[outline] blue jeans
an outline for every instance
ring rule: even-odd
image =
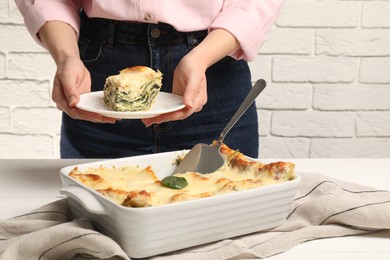
[[[198,143],[204,143],[209,144],[218,138],[222,130],[233,115],[251,88],[251,77],[247,62],[243,60],[236,60],[230,57],[225,57],[206,71],[208,94],[208,101],[201,111],[184,120],[164,123],[146,128],[140,120],[122,120],[112,124],[102,124],[72,119],[64,113],[62,118],[61,139],[61,158],[115,158],[177,150],[188,149]],[[91,75],[92,81],[92,91],[101,91],[107,76],[116,74],[123,68],[139,65],[147,66],[159,70],[163,73],[163,87],[160,91],[171,92],[174,70],[181,58],[204,39],[208,31],[199,31],[186,33],[176,31],[171,25],[163,24],[130,23],[97,18],[89,18],[81,11],[81,31],[79,39],[80,56]],[[246,155],[253,157],[258,157],[258,124],[256,108],[254,103],[241,118],[225,138],[224,143],[234,149],[238,149]]]

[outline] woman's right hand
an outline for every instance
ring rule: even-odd
[[[79,109],[76,106],[80,99],[80,94],[90,92],[91,88],[91,82],[90,73],[78,57],[68,57],[61,62],[57,63],[57,71],[55,75],[52,94],[52,99],[56,104],[59,109],[69,115],[71,118],[103,123],[115,123],[117,119],[102,116],[98,114]]]
[[[79,57],[79,52],[77,42],[77,36],[75,30],[68,24],[64,22],[54,20],[46,22],[40,29],[38,33],[39,38],[43,46],[48,49],[57,66],[57,70],[55,75],[52,94],[52,99],[56,104],[58,108],[70,116],[71,118],[104,123],[115,123],[116,119],[102,116],[98,114],[78,109],[76,106],[80,99],[80,94],[86,93],[91,91],[91,80],[89,72]]]

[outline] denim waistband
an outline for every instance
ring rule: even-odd
[[[148,23],[132,22],[121,21],[101,18],[89,18],[84,11],[80,11],[80,20],[81,24],[80,29],[80,34],[95,38],[103,39],[108,47],[113,47],[115,43],[132,44],[143,44],[154,45],[178,42],[179,43],[187,43],[190,49],[194,47],[206,37],[208,32],[204,30],[189,32],[179,32],[171,25],[164,23],[152,24]]]

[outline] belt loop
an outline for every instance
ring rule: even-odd
[[[115,30],[117,23],[116,21],[112,20],[110,20],[108,24],[107,30],[106,41],[107,47],[112,48],[114,47],[115,34]]]
[[[188,47],[190,50],[197,46],[199,43],[199,41],[195,36],[193,32],[189,32],[185,33],[187,34],[187,43]]]

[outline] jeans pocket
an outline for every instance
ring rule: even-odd
[[[105,41],[101,39],[92,39],[84,37],[80,37],[78,43],[80,55],[80,59],[85,63],[90,63],[98,61],[103,59],[104,55],[104,51],[103,48]]]

